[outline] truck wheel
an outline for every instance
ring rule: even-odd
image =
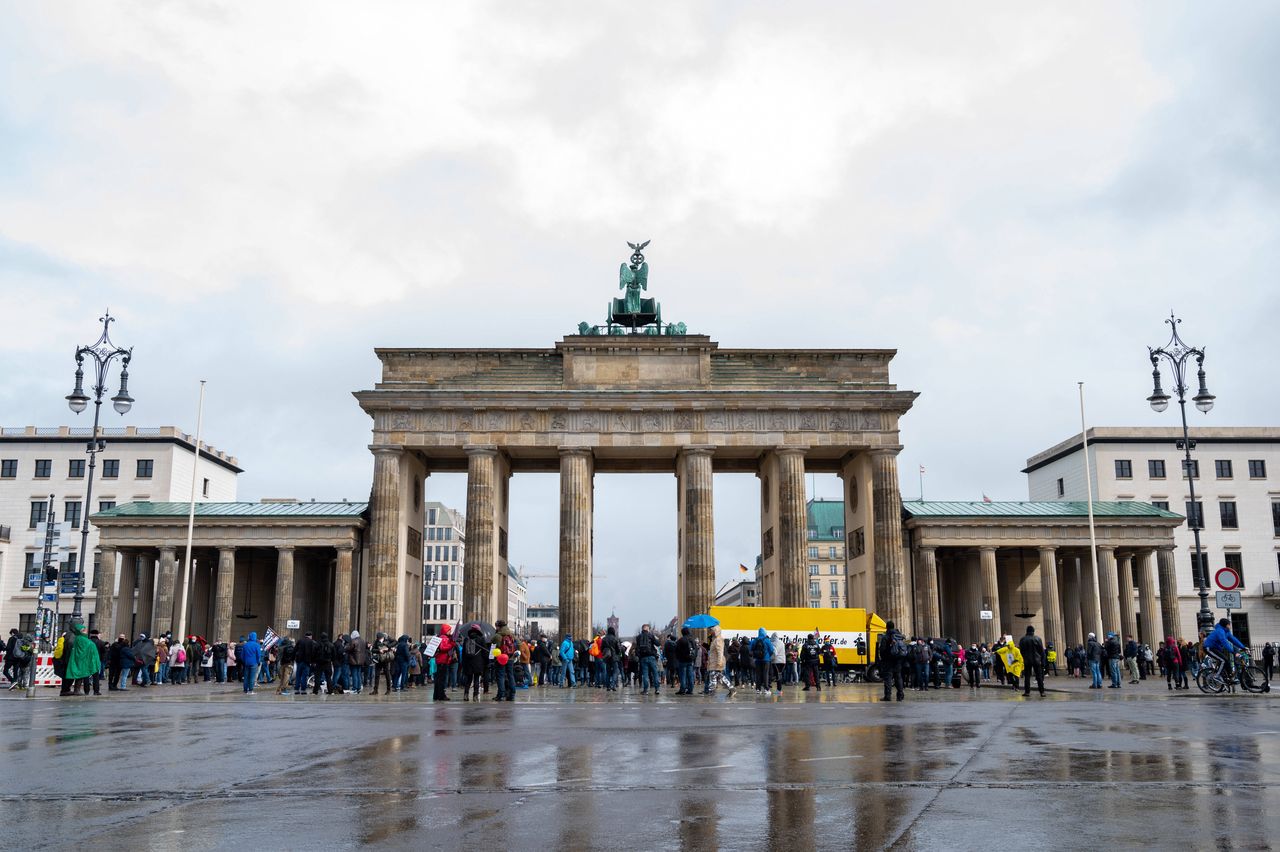
[[[867,666],[866,675],[867,682],[873,683],[877,683],[881,681],[881,674],[878,665]]]

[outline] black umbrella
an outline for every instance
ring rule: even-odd
[[[467,622],[460,622],[454,627],[453,634],[458,640],[464,639],[469,632],[472,626],[478,627],[485,642],[491,642],[497,631],[493,625],[483,621],[471,621]]]

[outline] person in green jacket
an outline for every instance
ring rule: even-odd
[[[67,632],[63,638],[63,654],[66,661],[66,671],[62,684],[61,696],[75,695],[78,690],[88,694],[90,679],[101,670],[101,659],[97,648],[85,633],[85,625],[79,621],[72,621]]]

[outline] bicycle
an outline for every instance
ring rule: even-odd
[[[1233,652],[1234,669],[1223,673],[1225,661],[1214,660],[1213,664],[1202,665],[1196,677],[1196,682],[1199,689],[1206,694],[1220,694],[1229,688],[1233,691],[1238,683],[1245,691],[1255,694],[1270,692],[1270,685],[1262,669],[1253,662],[1249,653],[1245,651]]]

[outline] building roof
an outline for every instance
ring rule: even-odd
[[[196,502],[195,515],[200,518],[224,517],[228,518],[251,517],[360,517],[369,505],[364,502],[291,502]],[[164,502],[138,501],[123,504],[92,515],[94,520],[118,518],[154,518],[187,517],[190,506],[189,502]]]
[[[844,513],[844,505],[843,501],[812,499],[806,505],[808,540],[826,540],[843,541]]]
[[[1163,427],[1091,427],[1086,432],[1088,445],[1133,443],[1174,445],[1183,438],[1181,426]],[[1203,427],[1191,426],[1189,430],[1190,437],[1198,443],[1229,444],[1280,444],[1280,427]],[[1081,437],[1077,434],[1028,458],[1026,468],[1021,472],[1029,473],[1081,450]]]
[[[970,501],[911,501],[902,503],[904,515],[910,518],[941,517],[957,517],[1043,518],[1088,517],[1088,504],[1084,501],[1014,501],[992,502]],[[1157,507],[1149,503],[1134,501],[1094,501],[1093,516],[1100,518],[1149,518],[1182,519],[1181,515]]]
[[[176,427],[170,426],[150,427],[125,426],[121,427],[99,427],[98,433],[100,438],[113,443],[169,443],[194,452],[196,438]],[[26,426],[22,427],[0,427],[0,442],[13,443],[52,443],[83,444],[83,439],[92,435],[92,427],[71,427],[67,426],[49,427]],[[214,447],[202,439],[200,454],[204,458],[238,474],[242,472],[236,457]]]

